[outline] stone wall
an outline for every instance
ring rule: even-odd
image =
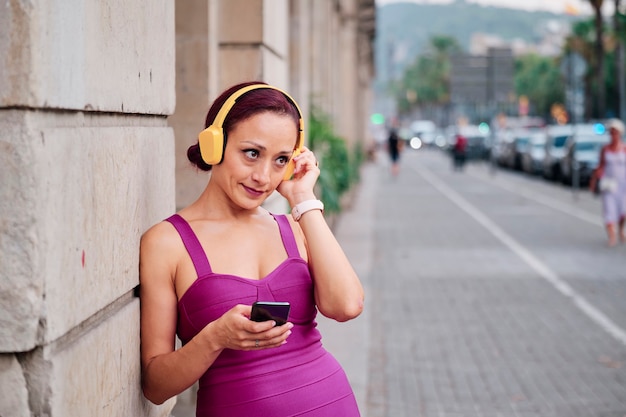
[[[156,408],[143,399],[140,388],[139,343],[139,303],[133,292],[138,283],[138,242],[142,231],[174,210],[174,135],[165,118],[173,112],[175,96],[174,3],[169,1],[19,0],[0,3],[0,245],[0,416],[167,416],[175,401]]]

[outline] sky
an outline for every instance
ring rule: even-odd
[[[514,8],[537,11],[548,11],[557,13],[576,12],[583,15],[590,15],[592,10],[588,0],[466,0],[466,1],[487,6],[492,6]],[[455,0],[376,0],[376,5],[383,5],[402,1],[407,2],[419,3],[442,4],[453,2]],[[604,0],[605,6],[602,13],[608,16],[612,12],[614,3],[609,0]]]

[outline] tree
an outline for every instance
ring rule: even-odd
[[[591,68],[595,67],[596,57],[594,51],[594,43],[595,37],[594,24],[594,20],[584,20],[573,23],[571,35],[566,39],[564,54],[566,55],[572,52],[578,53],[585,61],[588,65],[587,73],[584,78],[585,90],[585,102],[584,117],[587,119],[591,118],[593,99],[594,98],[592,84],[593,86],[593,72]]]
[[[605,100],[606,94],[604,86],[604,49],[603,45],[604,33],[604,24],[601,10],[604,0],[589,0],[590,3],[594,11],[594,18],[595,36],[594,49],[596,61],[595,69],[596,113],[596,117],[605,117]]]
[[[406,69],[401,82],[396,88],[398,107],[401,112],[408,112],[414,107],[418,106],[447,104],[449,100],[450,88],[450,56],[461,49],[456,38],[444,35],[436,35],[430,38],[430,43],[425,54],[418,56],[413,64]]]
[[[526,96],[529,100],[534,114],[547,118],[553,105],[558,103],[561,104],[564,102],[564,87],[559,68],[554,58],[546,57],[535,54],[529,54],[517,58],[515,62],[515,89],[517,97]]]
[[[615,8],[613,22],[613,29],[615,45],[615,61],[614,68],[616,76],[617,90],[617,113],[622,120],[626,119],[626,84],[624,78],[624,42],[623,33],[624,25],[622,24],[623,17],[620,13],[621,4],[621,0],[614,0],[614,4]]]

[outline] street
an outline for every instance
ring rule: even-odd
[[[321,320],[327,347],[343,362],[355,390],[364,417],[465,416],[599,416],[626,417],[626,245],[608,248],[601,218],[600,198],[537,178],[499,169],[493,171],[484,163],[468,163],[464,172],[454,172],[448,156],[436,150],[406,151],[402,156],[399,177],[392,178],[385,153],[379,153],[376,161],[366,168],[356,207],[342,216],[338,236],[361,275],[367,290],[366,312],[352,323],[338,324]],[[354,235],[356,229],[370,227],[370,239]]]

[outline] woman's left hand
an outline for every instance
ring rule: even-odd
[[[320,174],[319,164],[313,152],[304,146],[301,153],[293,158],[295,165],[294,173],[292,179],[282,181],[277,188],[278,192],[289,201],[292,207],[299,202],[315,198],[313,191],[316,181]]]

